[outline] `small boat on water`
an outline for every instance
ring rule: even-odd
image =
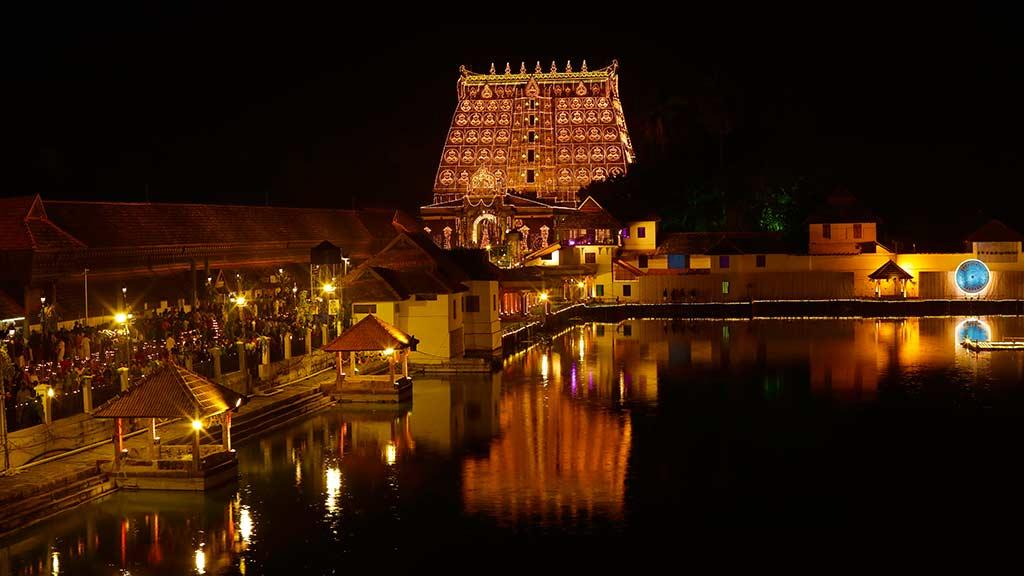
[[[1024,351],[1024,338],[1019,337],[1015,337],[1000,341],[982,341],[965,338],[961,343],[964,347],[975,352],[1008,351]]]

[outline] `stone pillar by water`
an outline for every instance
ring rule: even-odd
[[[213,364],[213,374],[214,380],[219,380],[221,376],[221,348],[217,347],[213,347],[209,349],[211,355]]]
[[[282,335],[282,343],[284,351],[284,359],[287,360],[291,359],[292,355],[292,337],[291,333],[286,333]]]
[[[321,326],[322,336],[321,347],[329,343],[328,339],[329,337],[329,326],[325,324]]]
[[[93,408],[92,382],[93,376],[91,375],[84,375],[82,378],[82,388],[83,412],[88,414],[92,412]]]
[[[240,341],[236,342],[236,346],[238,354],[239,362],[239,370],[245,373],[247,369],[247,361],[245,347],[245,343]]]
[[[128,390],[130,381],[129,378],[129,371],[127,367],[122,367],[118,369],[120,385],[121,392],[122,391]]]
[[[312,330],[307,328],[306,332],[305,347],[305,353],[307,356],[311,354],[312,350]]]

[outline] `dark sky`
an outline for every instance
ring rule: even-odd
[[[393,20],[404,11],[396,4],[366,14],[326,13],[261,12],[246,4],[212,7],[202,3],[183,7],[35,14],[10,19],[5,52],[5,97],[3,195],[41,192],[46,197],[128,200],[150,200],[330,206],[394,204],[409,208],[428,202],[441,147],[454,106],[458,65],[464,63],[483,72],[491,61],[559,62],[587,60],[593,68],[619,58],[623,102],[638,151],[645,151],[650,118],[668,102],[691,97],[711,80],[726,88],[743,111],[726,148],[772,186],[802,177],[852,190],[885,217],[890,227],[913,229],[941,226],[982,210],[1022,226],[1022,71],[1016,13],[856,9],[845,13],[693,12],[678,6],[671,15],[626,4],[559,14],[538,8],[536,16],[496,13],[408,14],[406,22]],[[708,143],[673,142],[683,156]]]

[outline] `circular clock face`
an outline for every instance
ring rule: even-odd
[[[976,259],[970,259],[961,263],[956,270],[955,277],[956,284],[961,291],[968,294],[976,294],[984,290],[988,287],[991,278],[989,269],[984,263]]]

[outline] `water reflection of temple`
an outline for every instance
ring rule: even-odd
[[[574,519],[585,513],[587,517],[602,515],[613,519],[621,517],[631,439],[629,415],[600,410],[577,401],[557,390],[525,386],[511,388],[502,396],[499,408],[501,416],[499,437],[492,442],[486,458],[468,457],[463,462],[463,499],[467,513],[488,513],[501,523],[513,523],[526,520],[545,523]]]

